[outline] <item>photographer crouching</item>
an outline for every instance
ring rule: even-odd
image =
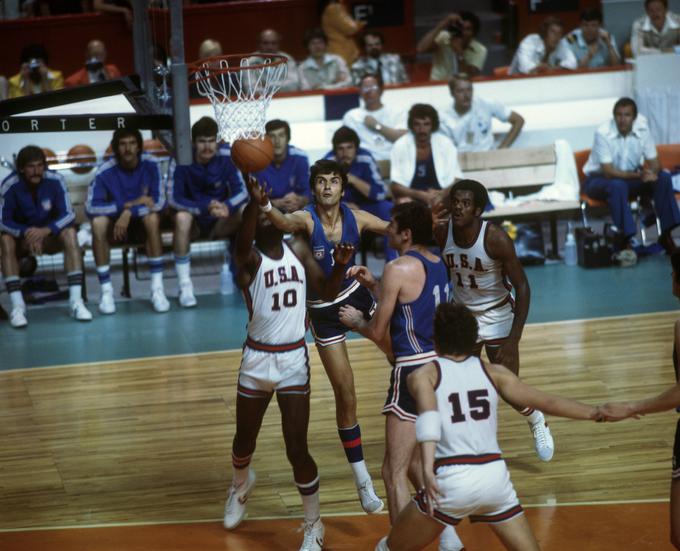
[[[85,63],[83,67],[68,77],[65,82],[66,87],[72,87],[86,85],[94,83],[101,82],[117,78],[121,76],[120,70],[114,64],[106,64],[107,52],[105,45],[101,40],[95,39],[90,41],[87,45],[85,53]]]
[[[9,79],[9,98],[20,97],[63,88],[64,84],[62,72],[48,68],[48,55],[44,46],[40,44],[32,44],[23,48],[20,58],[20,72]]]

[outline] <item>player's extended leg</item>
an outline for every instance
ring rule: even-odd
[[[443,525],[429,516],[422,513],[417,507],[415,503],[411,502],[401,511],[396,521],[393,524],[390,532],[387,538],[383,538],[376,548],[376,551],[407,551],[423,549],[438,537],[444,528]]]
[[[154,310],[159,313],[163,313],[168,311],[170,307],[169,303],[165,295],[163,283],[163,256],[161,235],[160,228],[160,217],[158,213],[152,212],[142,218],[146,235],[146,248],[151,279],[151,300]]]
[[[411,495],[408,478],[409,469],[416,444],[415,423],[401,420],[395,414],[386,414],[385,454],[382,469],[382,474],[387,493],[389,514],[391,522],[394,523],[402,510],[409,502]]]
[[[179,289],[179,302],[181,307],[192,307],[196,306],[197,302],[194,295],[193,286],[190,275],[190,266],[191,258],[190,254],[191,232],[194,222],[194,218],[192,214],[186,211],[178,211],[175,215],[174,223],[173,242],[173,250]]]
[[[320,519],[319,484],[319,479],[317,467],[309,452],[307,438],[310,406],[309,399],[309,393],[302,394],[284,393],[277,393],[277,398],[282,418],[282,427],[287,457],[293,468],[295,483],[302,498],[304,515],[304,533],[301,551],[319,551],[323,548],[324,532],[324,527]]]
[[[92,242],[97,274],[101,289],[99,308],[100,313],[105,314],[114,314],[116,310],[114,298],[113,288],[110,275],[110,257],[109,228],[111,221],[109,217],[105,216],[95,216],[91,221],[93,241]]]
[[[677,549],[680,550],[680,478],[676,478],[671,481],[670,500],[670,537],[672,545]]]
[[[353,373],[350,365],[345,341],[326,346],[316,346],[334,392],[336,408],[336,419],[339,435],[344,448],[347,459],[352,469],[362,506],[366,513],[379,513],[384,507],[382,500],[376,495],[371,478],[364,460],[360,427],[358,423],[356,409],[356,396]]]
[[[59,236],[64,252],[64,261],[69,289],[69,303],[71,316],[78,321],[91,321],[92,315],[86,307],[82,299],[83,271],[82,252],[78,244],[75,229],[70,227],[61,231]]]
[[[544,416],[542,412],[530,407],[523,407],[520,405],[514,405],[515,409],[522,415],[526,417],[534,438],[535,448],[536,453],[540,460],[545,461],[550,461],[554,453],[554,440]],[[491,362],[496,363],[497,354],[505,339],[498,339],[500,340],[485,343],[485,348],[487,356]],[[519,354],[515,354],[512,362],[505,361],[504,365],[518,376],[519,372]]]
[[[2,271],[6,288],[10,298],[11,303],[10,320],[12,327],[17,328],[25,327],[27,325],[26,310],[26,306],[22,295],[19,266],[19,262],[17,254],[18,244],[17,240],[14,236],[7,234],[2,234],[1,237]]]
[[[524,514],[520,514],[507,521],[498,523],[490,523],[489,525],[508,551],[540,551],[540,548],[527,519]]]
[[[236,433],[233,440],[232,449],[232,463],[233,471],[232,482],[229,490],[224,513],[224,528],[233,529],[239,525],[245,514],[245,505],[249,495],[255,483],[256,477],[254,470],[250,469],[250,464],[263,418],[271,398],[271,393],[258,392],[253,397],[237,394],[236,413]]]

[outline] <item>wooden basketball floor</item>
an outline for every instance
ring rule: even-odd
[[[226,489],[230,479],[230,448],[235,418],[235,387],[240,351],[0,372],[0,551],[37,550],[201,550],[298,549],[301,504],[282,445],[279,414],[274,400],[264,422],[253,463],[259,481],[248,504],[249,518],[235,532],[225,533],[220,524]],[[668,494],[676,414],[664,413],[614,425],[550,419],[557,452],[549,464],[536,459],[528,425],[508,406],[500,414],[499,437],[514,483],[544,550],[668,549]],[[677,312],[527,326],[521,345],[523,380],[549,391],[592,403],[648,396],[674,383],[671,357],[673,325]],[[336,433],[333,395],[315,351],[311,347],[312,379],[311,449],[321,474],[321,506],[327,529],[327,550],[370,549],[388,528],[387,515],[365,516],[360,511],[349,469]],[[371,343],[361,340],[348,344],[356,381],[365,455],[381,496],[385,494],[379,475],[383,450],[384,420],[379,411],[384,399],[390,366]],[[487,527],[465,523],[459,530],[468,550],[500,549]]]

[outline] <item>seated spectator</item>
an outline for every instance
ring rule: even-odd
[[[201,60],[223,55],[223,51],[220,42],[214,39],[209,38],[204,40],[199,47],[198,55],[198,59]]]
[[[578,68],[595,68],[620,64],[621,60],[616,46],[615,37],[602,27],[603,18],[601,10],[596,7],[582,11],[580,21],[580,27],[572,31],[562,39],[575,56],[578,62]]]
[[[441,131],[453,141],[459,152],[478,151],[487,151],[494,148],[494,136],[492,130],[492,118],[511,124],[511,128],[498,146],[499,149],[510,147],[518,136],[524,124],[524,119],[517,113],[498,102],[484,100],[473,96],[473,85],[468,75],[460,74],[453,77],[449,83],[449,88],[454,101],[453,106],[442,113],[441,120]]]
[[[273,205],[283,212],[288,213],[301,209],[309,202],[311,195],[309,184],[309,162],[307,154],[302,150],[290,145],[291,131],[288,122],[276,119],[266,122],[265,131],[273,144],[274,154],[273,162],[265,169],[255,174],[259,182],[266,182],[270,199]]]
[[[668,11],[668,5],[667,0],[644,0],[646,14],[634,22],[631,33],[631,48],[634,56],[666,52],[680,52],[680,15]]]
[[[359,50],[353,37],[365,26],[364,22],[353,19],[341,0],[326,0],[321,3],[326,5],[322,8],[321,17],[321,28],[328,39],[328,49],[329,53],[340,56],[345,62],[349,66],[359,57]]]
[[[346,87],[351,85],[351,79],[349,71],[343,58],[335,54],[327,53],[327,38],[321,29],[316,28],[306,32],[304,42],[310,56],[299,65],[300,86],[302,90],[319,89],[334,89]]]
[[[347,171],[347,186],[344,191],[343,200],[352,208],[364,210],[386,221],[391,221],[392,202],[386,199],[386,188],[375,161],[369,151],[360,147],[359,137],[355,131],[350,128],[343,126],[334,133],[332,140],[333,149],[324,158],[336,161],[342,165]],[[388,247],[388,240],[386,236],[385,240],[386,262],[395,259],[398,255],[396,251]]]
[[[154,311],[161,313],[169,311],[169,303],[165,295],[163,283],[163,255],[160,228],[160,213],[165,204],[165,195],[159,163],[152,155],[142,154],[143,143],[141,133],[135,129],[117,129],[113,134],[111,145],[115,157],[106,160],[98,169],[94,180],[90,185],[86,201],[86,212],[91,221],[93,240],[93,249],[97,273],[101,288],[99,311],[103,314],[114,314],[116,309],[110,274],[110,247],[112,242],[123,243],[145,243],[151,280],[151,300]]]
[[[508,74],[533,74],[544,73],[559,69],[576,69],[578,65],[577,59],[572,51],[567,47],[566,43],[561,41],[563,34],[563,25],[558,18],[551,16],[544,19],[539,28],[539,33],[526,36],[521,42],[514,56]]]
[[[93,0],[93,9],[98,12],[108,14],[117,14],[123,16],[128,29],[132,29],[133,21],[133,8],[130,0]]]
[[[11,173],[2,183],[2,199],[0,203],[0,220],[2,263],[2,271],[11,303],[10,323],[13,327],[18,328],[27,326],[26,307],[23,299],[19,274],[19,258],[28,255],[52,254],[63,251],[69,289],[69,306],[72,317],[79,321],[90,321],[93,317],[82,301],[83,268],[82,253],[78,245],[74,227],[75,215],[70,202],[63,177],[57,173],[46,170],[46,160],[43,149],[30,145],[19,150],[16,161],[16,171]]]
[[[366,74],[361,79],[359,83],[360,96],[363,102],[363,106],[351,109],[343,117],[343,125],[349,127],[359,135],[361,145],[369,151],[376,160],[389,160],[393,143],[407,132],[404,122],[404,118],[400,111],[385,105],[381,101],[383,90],[383,84],[380,76],[376,74]]]
[[[608,202],[612,218],[620,236],[619,248],[624,252],[617,259],[632,265],[636,260],[631,241],[638,231],[630,209],[629,198],[641,194],[652,196],[656,213],[660,219],[662,234],[658,240],[669,252],[673,247],[671,230],[680,224],[680,213],[675,199],[670,173],[660,170],[656,148],[645,118],[637,113],[637,105],[632,99],[623,97],[617,101],[613,110],[613,117],[596,130],[592,151],[583,171],[587,176],[583,190],[590,197]]]
[[[294,91],[299,90],[300,86],[297,64],[293,58],[288,54],[280,50],[280,45],[281,37],[278,32],[272,29],[266,29],[260,32],[258,43],[258,51],[267,54],[274,54],[281,55],[287,58],[287,76],[280,88],[280,91]],[[259,63],[258,58],[252,58]]]
[[[434,81],[449,80],[455,73],[464,72],[474,77],[482,71],[487,55],[487,48],[476,40],[480,27],[479,18],[472,12],[464,11],[459,14],[453,13],[445,17],[418,42],[417,53],[434,52],[430,80]]]
[[[114,64],[105,64],[107,53],[104,43],[100,40],[95,39],[89,42],[86,47],[85,66],[70,76],[65,81],[66,87],[72,87],[85,85],[117,78],[121,75],[119,70]]]
[[[363,76],[367,74],[380,74],[384,84],[397,84],[409,82],[408,76],[399,55],[393,54],[383,53],[383,37],[381,33],[369,30],[362,35],[362,42],[365,54],[351,65],[351,71],[354,84],[358,86]]]
[[[396,200],[420,200],[430,204],[438,203],[448,187],[463,177],[458,161],[456,148],[452,141],[442,133],[437,132],[439,128],[439,118],[435,109],[429,104],[416,104],[411,107],[408,117],[408,127],[410,131],[396,141],[391,152],[391,170],[390,174],[392,194]]]
[[[63,88],[64,82],[62,72],[48,68],[49,59],[46,49],[41,44],[32,44],[23,48],[20,57],[20,72],[9,79],[9,97],[12,98],[26,96],[34,94]]]
[[[218,126],[214,119],[204,116],[191,126],[192,140],[194,151],[194,162],[188,166],[172,164],[168,184],[168,202],[175,211],[174,248],[175,263],[179,286],[179,302],[182,307],[192,307],[196,305],[190,273],[190,241],[200,238],[215,240],[229,238],[236,234],[241,217],[241,211],[247,200],[248,196],[242,176],[231,160],[231,152],[228,144],[218,145]]]

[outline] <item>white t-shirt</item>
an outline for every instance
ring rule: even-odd
[[[487,151],[494,148],[494,138],[492,130],[492,119],[496,118],[506,123],[509,119],[512,111],[502,104],[496,101],[489,101],[474,97],[470,110],[463,115],[459,115],[452,106],[440,114],[440,130],[454,142],[459,152],[482,151]]]
[[[370,129],[364,124],[365,117],[369,115],[373,116],[381,125],[397,129],[406,129],[406,117],[404,113],[384,105],[376,111],[369,111],[363,106],[349,110],[343,117],[343,125],[352,129],[358,134],[360,141],[360,145],[371,153],[376,160],[389,160],[393,143],[378,132]]]
[[[516,74],[521,73],[528,74],[540,63],[545,54],[545,44],[539,34],[529,34],[521,42],[514,56],[509,70],[509,74]],[[555,49],[548,57],[547,62],[550,66],[573,70],[578,68],[578,62],[574,54],[566,45],[562,40]]]
[[[619,132],[613,118],[600,126],[595,133],[594,144],[587,162],[584,167],[584,173],[588,175],[601,173],[601,163],[612,164],[616,169],[630,172],[638,170],[645,160],[651,160],[657,157],[656,147],[652,137],[645,116],[638,115],[629,134],[623,137]]]

